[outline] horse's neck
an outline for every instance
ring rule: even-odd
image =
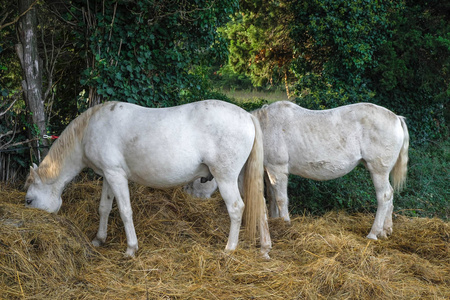
[[[82,153],[81,148],[77,147],[70,154],[65,156],[58,159],[49,155],[43,160],[39,168],[39,174],[42,179],[50,183],[58,190],[62,193],[62,191],[67,184],[77,175],[78,175],[85,166],[82,159]]]

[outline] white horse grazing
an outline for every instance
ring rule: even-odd
[[[142,107],[128,103],[110,102],[91,108],[72,121],[52,146],[48,154],[38,168],[35,164],[31,169],[27,182],[26,205],[57,213],[62,203],[61,195],[66,184],[84,168],[88,166],[103,177],[103,188],[99,207],[100,219],[99,229],[93,244],[98,246],[106,241],[108,217],[115,197],[127,237],[127,248],[126,255],[133,256],[138,247],[138,243],[133,223],[128,184],[129,180],[155,188],[165,188],[182,185],[201,177],[210,178],[214,177],[227,207],[231,221],[229,237],[225,250],[233,250],[237,247],[240,225],[245,206],[246,229],[254,235],[258,225],[261,233],[261,252],[267,259],[271,244],[263,195],[263,158],[262,135],[258,121],[253,116],[237,106],[217,100],[207,100],[175,107],[154,109]],[[238,176],[245,166],[245,205],[239,193],[238,184]]]
[[[376,217],[368,238],[385,237],[392,232],[393,188],[388,181],[391,172],[395,189],[400,189],[404,184],[406,177],[408,156],[409,136],[406,124],[403,118],[382,107],[367,103],[354,104],[333,109],[320,111],[308,110],[287,101],[280,101],[251,112],[259,121],[264,135],[264,163],[271,217],[281,217],[289,221],[287,186],[289,173],[320,181],[329,180],[344,176],[362,162],[370,172],[376,191],[378,205]],[[207,186],[202,185],[194,192],[211,193]]]
[[[379,237],[385,237],[392,232],[393,189],[389,181],[389,175],[392,174],[394,188],[399,189],[403,187],[406,177],[408,156],[409,136],[406,124],[403,118],[384,108],[370,103],[362,103],[349,105],[327,110],[317,111],[307,110],[286,100],[262,107],[252,113],[259,121],[264,135],[264,164],[269,195],[270,211],[272,217],[281,217],[289,222],[287,187],[289,174],[294,174],[302,177],[320,181],[329,180],[344,176],[362,162],[369,171],[375,187],[378,206],[374,223],[367,237],[375,240]]]

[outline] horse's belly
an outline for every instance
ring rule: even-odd
[[[334,179],[344,176],[355,168],[361,160],[361,153],[358,144],[354,142],[356,137],[347,135],[344,139],[332,134],[328,134],[324,137],[319,138],[315,135],[309,134],[296,143],[291,143],[297,147],[290,145],[289,152],[289,172],[303,177],[322,181]]]
[[[358,160],[352,161],[344,161],[322,160],[315,160],[313,161],[303,161],[296,164],[290,164],[289,173],[301,176],[302,177],[320,181],[324,181],[338,178],[343,176],[347,174],[351,171],[357,166],[359,162]]]
[[[129,180],[143,185],[155,188],[168,188],[183,185],[192,181],[200,177],[207,177],[210,173],[208,167],[202,164],[190,165],[186,162],[184,165],[170,164],[161,164],[160,162],[151,164],[144,164],[142,161],[140,166],[134,165],[128,165],[129,173]]]

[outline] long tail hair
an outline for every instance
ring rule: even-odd
[[[407,167],[408,158],[409,138],[409,134],[406,123],[404,118],[399,116],[399,118],[404,134],[403,144],[396,163],[391,173],[393,184],[394,190],[399,191],[404,187],[406,181]]]
[[[253,115],[250,115],[255,126],[255,137],[253,147],[246,163],[244,177],[244,201],[245,205],[243,222],[246,230],[246,233],[250,240],[254,241],[256,238],[256,233],[258,224],[265,215],[264,185],[264,181],[263,177],[264,173],[263,161],[264,157],[263,148],[263,137],[259,122]]]

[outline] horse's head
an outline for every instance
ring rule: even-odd
[[[30,166],[30,173],[27,179],[25,187],[27,188],[27,193],[25,199],[25,205],[28,207],[32,207],[41,209],[51,213],[57,213],[61,207],[62,201],[60,195],[53,185],[45,183],[39,176],[38,167],[34,163],[32,168]]]

